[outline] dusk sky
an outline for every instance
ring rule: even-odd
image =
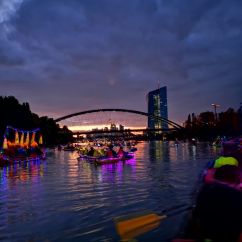
[[[203,111],[213,111],[212,102],[222,105],[217,111],[225,111],[230,107],[238,109],[242,100],[242,0],[236,0],[96,0],[0,0],[0,95],[6,96],[13,95],[21,102],[29,102],[32,111],[41,116],[45,115],[55,118],[75,112],[100,108],[125,108],[143,111],[147,111],[146,94],[150,91],[156,89],[159,81],[161,86],[167,86],[168,94],[168,118],[174,121],[181,122],[185,120],[188,114],[194,112],[198,114]]]

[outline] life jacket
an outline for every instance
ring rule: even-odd
[[[93,156],[97,157],[101,155],[100,154],[98,150],[94,150]]]

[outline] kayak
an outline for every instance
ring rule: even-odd
[[[133,155],[130,155],[128,154],[123,157],[113,157],[107,158],[109,157],[103,157],[95,160],[96,164],[98,165],[109,164],[116,163],[120,161],[125,161],[133,158]]]
[[[110,164],[116,163],[120,161],[121,161],[123,160],[118,157],[112,157],[110,158],[106,158],[96,159],[95,162],[97,165]]]
[[[81,159],[89,161],[95,161],[101,157],[93,156],[83,155],[81,154],[77,159],[81,160],[79,159]]]

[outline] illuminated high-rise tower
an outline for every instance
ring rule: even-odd
[[[147,96],[148,98],[148,113],[155,116],[162,117],[166,119],[168,119],[168,115],[167,98],[167,87],[165,86],[163,87],[162,87],[153,91],[149,92]],[[161,128],[168,129],[168,124],[159,120],[154,119],[150,117],[148,117],[148,128],[152,128],[150,129],[157,128]]]

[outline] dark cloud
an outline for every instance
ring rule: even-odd
[[[242,6],[241,1],[211,0],[194,1],[190,0],[134,0],[130,1],[116,0],[40,0],[27,0],[23,1],[9,0],[9,2],[22,2],[13,11],[6,16],[4,22],[0,22],[0,38],[0,86],[3,94],[8,93],[14,94],[21,100],[29,102],[34,111],[42,115],[59,116],[78,111],[96,108],[106,108],[111,107],[137,109],[143,111],[147,111],[146,94],[157,87],[157,81],[168,87],[168,98],[169,118],[178,121],[183,121],[190,112],[199,112],[209,109],[212,102],[220,103],[222,108],[233,107],[237,109],[241,101],[242,85],[241,57],[242,53],[242,33],[241,29],[242,17],[240,10]]]

